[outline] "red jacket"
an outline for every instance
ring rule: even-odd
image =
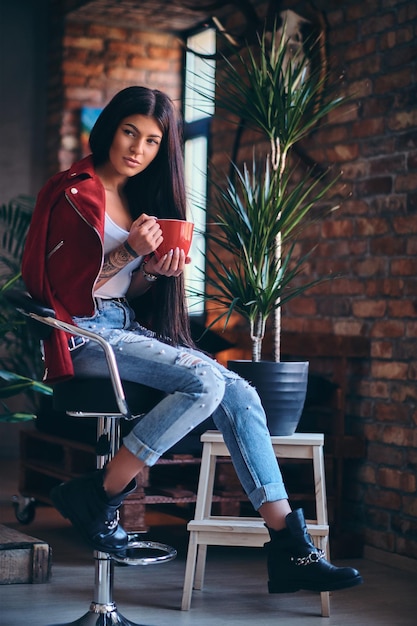
[[[57,174],[49,180],[39,193],[33,215],[23,254],[22,273],[27,289],[34,298],[54,309],[58,318],[71,323],[73,316],[93,316],[95,308],[93,294],[94,286],[102,268],[105,206],[105,192],[101,182],[95,173],[91,155],[76,163],[68,170]],[[68,345],[68,335],[62,331],[53,330],[51,338],[45,341],[45,379],[50,383],[73,376],[73,367]]]

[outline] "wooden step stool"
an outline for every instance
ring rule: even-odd
[[[202,589],[204,580],[207,546],[212,545],[262,547],[270,537],[261,517],[232,517],[211,515],[214,482],[217,458],[231,456],[221,434],[216,431],[208,431],[202,435],[203,449],[195,512],[195,518],[188,523],[187,528],[190,533],[181,610],[190,610],[192,589]],[[329,531],[327,515],[326,493],[323,450],[324,434],[305,434],[297,433],[291,436],[272,436],[271,439],[276,457],[294,459],[308,459],[312,460],[315,489],[316,519],[307,521],[308,530],[316,546],[324,551],[329,559],[328,535]],[[330,615],[329,592],[321,592],[321,615],[326,618]]]

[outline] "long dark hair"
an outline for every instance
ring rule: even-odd
[[[133,220],[144,212],[166,218],[186,219],[186,202],[180,118],[170,98],[161,91],[140,86],[131,86],[117,93],[100,114],[91,132],[89,141],[95,167],[108,161],[110,148],[115,134],[122,120],[131,115],[136,114],[150,116],[156,119],[161,128],[163,135],[157,156],[143,172],[129,179],[125,186],[125,190]],[[153,329],[161,339],[170,340],[176,344],[193,345],[190,332],[185,300],[184,277],[180,276],[175,278],[160,277],[149,292],[132,304],[140,321]]]

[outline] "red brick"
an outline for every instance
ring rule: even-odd
[[[352,312],[355,317],[364,318],[376,318],[383,317],[385,314],[387,306],[385,300],[359,300],[352,303]]]
[[[353,273],[359,276],[364,277],[373,277],[376,275],[381,275],[385,273],[385,260],[378,258],[366,258],[363,260],[353,260],[352,264]]]
[[[406,241],[406,254],[411,255],[417,255],[417,237],[408,237]]]
[[[415,172],[405,175],[398,175],[395,180],[395,191],[397,192],[412,191],[417,189],[417,172]]]
[[[376,402],[374,409],[374,417],[379,422],[389,422],[394,423],[397,425],[402,425],[406,426],[410,424],[409,415],[409,410],[406,405],[398,403],[397,404],[391,403],[384,403]],[[390,465],[394,465],[391,461]]]
[[[407,156],[407,166],[408,170],[417,170],[417,152],[409,152]]]
[[[112,41],[108,43],[108,49],[107,47],[108,54],[112,55],[116,54],[121,56],[121,58],[126,58],[126,56],[136,56],[141,58],[147,56],[146,50],[146,46],[142,44],[138,43],[134,43],[126,41]]]
[[[369,242],[369,249],[372,255],[379,255],[387,257],[402,255],[406,254],[406,248],[407,240],[403,237],[399,237],[394,239],[392,236],[380,237]]]
[[[376,38],[372,38],[361,41],[354,41],[351,45],[346,48],[345,53],[345,60],[348,61],[358,58],[362,58],[374,52],[376,48]]]
[[[368,464],[363,464],[360,469],[358,475],[359,480],[366,483],[375,484],[376,482],[376,469]]]
[[[410,402],[417,403],[417,386],[413,380],[410,384],[406,383],[399,383],[391,386],[391,397],[393,401],[398,402]]]
[[[366,528],[365,531],[364,541],[365,541],[367,545],[373,546],[387,552],[394,552],[395,546],[395,535],[392,533],[388,533],[384,530],[385,531],[379,531],[372,529]],[[395,509],[396,507],[391,506],[385,508]]]
[[[361,142],[362,157],[380,156],[386,154],[392,154],[396,152],[396,137],[385,134],[383,137],[370,138],[365,142]]]
[[[416,476],[410,472],[407,472],[399,470],[395,470],[390,468],[380,468],[377,474],[377,481],[381,486],[389,489],[393,489],[406,492],[415,492],[416,488]]]
[[[398,66],[402,66],[407,65],[413,62],[416,57],[417,49],[415,45],[408,44],[407,46],[395,49],[392,49],[387,52],[385,56],[385,63],[386,67],[392,68]]]
[[[373,360],[371,367],[371,376],[374,378],[391,379],[407,380],[408,368],[407,364],[399,362],[391,361],[389,362]]]
[[[408,322],[406,328],[406,335],[412,337],[416,337],[417,335],[417,322]]]
[[[377,487],[368,487],[368,489],[365,498],[366,503],[371,506],[376,506],[385,509],[394,510],[398,510],[401,503],[401,498],[400,494],[390,490],[381,489]]]
[[[363,118],[373,117],[377,117],[382,115],[386,115],[387,113],[391,113],[393,105],[393,98],[389,93],[388,95],[368,98],[362,102],[362,108]]]
[[[372,82],[368,77],[363,79],[359,80],[349,83],[347,95],[353,98],[368,98],[373,92],[373,86]],[[366,115],[363,116],[366,117]]]
[[[359,236],[364,236],[368,237],[376,235],[381,235],[390,231],[390,226],[385,219],[379,218],[371,218],[367,219],[363,218],[360,218],[355,221],[355,234]]]
[[[405,428],[398,426],[385,426],[380,436],[382,435],[381,441],[388,444],[393,444],[399,446],[412,447],[416,447],[417,438],[417,434],[415,429]]]
[[[170,64],[169,60],[159,58],[157,59],[143,58],[139,58],[133,55],[128,61],[128,65],[134,68],[138,68],[144,71],[151,72],[157,72],[158,74],[162,74],[168,72],[170,68]]]
[[[396,16],[394,12],[391,12],[384,15],[376,15],[376,16],[363,21],[361,25],[360,30],[362,36],[369,34],[386,30],[392,27],[396,22]]]
[[[350,295],[352,296],[357,295],[361,295],[365,293],[365,288],[364,281],[351,278],[340,277],[336,280],[331,282],[330,287],[331,293],[336,294]]]
[[[391,177],[385,176],[386,177],[380,176],[382,177],[373,177],[366,180],[357,182],[357,192],[362,196],[389,194],[391,193],[392,189],[393,182]]]
[[[381,50],[383,50],[386,48],[393,48],[398,45],[409,42],[413,40],[413,30],[411,25],[382,34],[380,38],[379,43]]]
[[[356,122],[352,126],[351,132],[353,137],[362,137],[373,136],[383,134],[384,130],[385,122],[383,118],[378,118],[374,119],[367,119]]]
[[[353,200],[344,200],[342,205],[343,215],[351,215],[355,216],[360,215],[369,215],[369,207],[368,203],[362,200],[355,199]],[[346,164],[343,171],[345,171],[345,168],[349,168],[352,164]]]
[[[405,130],[408,128],[415,128],[417,125],[417,111],[414,110],[410,111],[401,111],[397,113],[392,114],[388,119],[387,124],[389,129],[393,131],[400,131]]]
[[[124,67],[115,67],[113,68],[109,68],[107,74],[108,78],[112,80],[123,81],[132,84],[136,84],[139,80],[139,76],[143,76],[144,72],[137,69],[128,68]]]
[[[316,301],[312,298],[304,297],[297,297],[286,304],[286,311],[294,315],[303,315],[308,316],[317,314],[317,305]]]
[[[322,144],[328,144],[340,142],[345,141],[349,136],[348,126],[327,126],[317,131],[315,138],[315,142]],[[253,151],[253,144],[252,149]]]
[[[170,48],[151,45],[149,45],[147,49],[148,54],[150,58],[166,59],[169,60],[182,61],[183,50],[180,46]]]
[[[334,331],[336,335],[353,336],[359,336],[363,335],[363,331],[364,327],[362,323],[358,321],[339,321],[341,322],[336,321],[333,325],[334,327]]]
[[[410,82],[412,82],[412,74],[410,68],[406,67],[405,69],[394,71],[396,72],[387,73],[374,79],[374,90],[376,94],[383,94],[397,90],[409,86]]]
[[[328,114],[328,124],[346,124],[347,122],[354,121],[358,118],[358,104],[355,102],[348,102],[336,108]]]
[[[107,25],[100,24],[94,23],[89,23],[88,26],[88,34],[94,37],[99,37],[105,40],[117,40],[124,41],[127,39],[129,31],[124,28],[116,27],[111,27]]]
[[[73,36],[81,36],[88,35],[88,25],[82,22],[78,22],[70,20],[67,20],[65,29],[67,34]]]
[[[344,12],[339,8],[335,8],[334,4],[329,10],[327,14],[327,21],[330,26],[334,27],[339,24],[344,23]]]
[[[393,223],[394,229],[396,233],[410,235],[413,233],[417,233],[417,215],[409,215],[411,216],[404,217],[402,216],[394,218]]]
[[[71,99],[80,102],[101,103],[101,92],[97,89],[74,87],[68,87],[66,91],[66,95],[67,99]]]
[[[383,358],[384,359],[391,359],[393,354],[393,346],[391,342],[387,341],[373,341],[371,347],[371,357],[379,359]]]
[[[104,69],[104,63],[99,63],[89,64],[87,63],[67,61],[63,63],[63,68],[66,75],[82,75],[86,79],[90,76],[102,76]]]
[[[394,172],[405,171],[406,167],[406,159],[404,154],[400,154],[396,155],[385,156],[380,158],[374,158],[369,160],[370,170],[371,174],[389,174]]]
[[[368,447],[368,456],[367,454],[368,461],[375,463],[376,465],[401,466],[404,461],[404,451],[400,448],[392,446],[388,446],[377,443],[370,443]]]
[[[391,260],[390,264],[391,274],[401,276],[415,276],[417,271],[417,259],[412,258],[410,259],[395,259]]]
[[[366,161],[356,161],[352,163],[344,163],[342,173],[344,180],[354,180],[360,178],[366,178],[369,173],[369,163]]]
[[[371,337],[388,337],[393,338],[404,337],[404,323],[396,320],[390,320],[386,321],[378,321],[373,324],[371,332]]]
[[[388,302],[388,307],[387,312],[389,317],[415,317],[417,311],[416,301],[414,303],[409,300],[399,300],[401,301]]]
[[[102,51],[104,47],[104,43],[102,39],[98,38],[86,37],[77,37],[65,35],[63,42],[65,48],[80,48],[88,50]]]
[[[338,144],[331,148],[326,149],[326,156],[328,161],[340,163],[353,160],[357,158],[359,154],[359,148],[358,144],[354,143],[355,144]]]
[[[370,15],[374,15],[379,7],[379,2],[376,0],[367,0],[367,2],[358,2],[350,6],[346,6],[346,19],[350,21],[355,21],[359,20],[364,17]]]
[[[353,234],[354,224],[349,220],[328,220],[323,223],[322,228],[322,233],[324,238],[340,238],[351,237]]]
[[[417,559],[417,543],[415,540],[409,539],[400,536],[396,536],[396,547],[395,552],[408,558],[412,558]]]
[[[348,67],[347,73],[350,80],[355,80],[364,77],[374,76],[380,73],[381,67],[381,59],[380,55],[374,54],[375,55],[363,57],[359,60],[352,61]],[[375,90],[376,94],[380,92]]]
[[[367,392],[370,398],[390,398],[391,394],[390,389],[388,383],[381,381],[372,382],[368,385]],[[362,390],[362,384],[360,388]]]
[[[328,34],[329,40],[332,46],[340,46],[343,44],[352,42],[357,40],[358,28],[357,24],[347,24],[343,21],[340,26],[332,28]],[[345,50],[345,46],[343,46],[343,53]]]
[[[403,6],[399,7],[397,11],[397,19],[399,24],[406,22],[412,22],[417,16],[417,6],[416,2],[412,2],[409,1],[403,4]]]
[[[403,280],[396,278],[397,279],[385,278],[380,278],[373,280],[372,279],[367,281],[366,290],[366,295],[369,297],[379,297],[382,295],[393,297],[404,297],[404,285]]]

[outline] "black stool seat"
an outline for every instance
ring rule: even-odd
[[[54,409],[59,411],[112,414],[116,415],[120,413],[115,397],[110,378],[75,378],[54,385],[53,400]],[[137,415],[148,412],[166,395],[162,392],[147,386],[129,381],[123,381],[123,387],[125,392],[127,403],[133,415]]]

